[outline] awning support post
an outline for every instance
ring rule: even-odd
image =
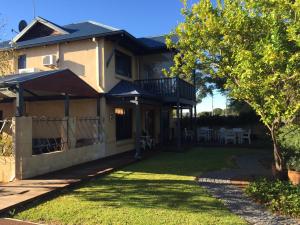
[[[140,159],[141,157],[141,142],[140,144],[141,138],[141,111],[138,97],[135,97],[135,101],[130,101],[135,104],[135,108],[136,128],[136,150],[135,157],[136,159]]]
[[[24,115],[24,90],[21,84],[17,84],[16,89],[17,93],[16,94],[16,117],[20,117]]]

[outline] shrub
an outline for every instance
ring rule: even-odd
[[[11,156],[13,153],[13,146],[12,137],[10,135],[3,133],[5,134],[0,134],[0,156]]]
[[[277,180],[275,181],[269,181],[266,179],[262,179],[257,181],[250,183],[246,190],[246,194],[263,204],[267,207],[273,211],[279,212],[283,214],[295,217],[300,217],[300,186],[294,186],[289,182]]]
[[[285,126],[279,130],[278,141],[279,144],[282,150],[283,156],[288,168],[291,169],[295,170],[300,171],[300,125],[298,125],[292,124],[294,125],[289,125]]]
[[[300,172],[300,157],[294,156],[296,157],[292,157],[287,160],[287,166],[289,170],[291,170],[295,171]]]

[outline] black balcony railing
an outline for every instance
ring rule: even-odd
[[[135,83],[145,90],[149,92],[159,96],[169,98],[167,97],[181,98],[189,100],[195,101],[195,86],[179,78],[175,77],[176,78],[168,78],[154,79],[136,80]]]

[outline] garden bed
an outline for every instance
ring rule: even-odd
[[[295,218],[300,218],[300,186],[293,186],[290,182],[277,180],[275,181],[270,181],[266,179],[262,179],[251,183],[246,189],[246,193],[252,198],[261,203],[274,212],[276,212],[285,215],[291,216]]]

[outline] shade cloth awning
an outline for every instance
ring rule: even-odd
[[[33,92],[44,92],[56,94],[67,94],[73,96],[91,97],[95,97],[100,94],[95,90],[88,84],[69,69],[64,69],[60,70],[54,70],[23,74],[9,75],[0,77],[0,87],[5,88],[13,88],[20,84],[24,89]]]

